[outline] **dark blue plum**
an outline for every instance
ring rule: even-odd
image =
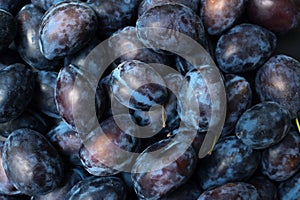
[[[181,4],[176,4],[168,3],[166,4],[162,4],[149,9],[141,15],[138,19],[136,23],[138,37],[143,44],[149,48],[158,49],[158,48],[175,51],[179,49],[179,50],[192,51],[191,47],[189,42],[185,43],[181,42],[181,37],[178,36],[178,32],[187,36],[188,36],[195,41],[199,42],[204,48],[208,48],[208,43],[204,28],[202,22],[200,18],[192,9]],[[149,28],[151,29],[144,29]]]
[[[278,103],[290,112],[291,118],[294,119],[298,116],[299,118],[300,110],[300,62],[291,57],[286,55],[280,54],[272,57],[259,69],[256,75],[255,85],[257,93],[261,101],[274,101]]]
[[[154,63],[163,64],[169,66],[171,62],[169,57],[163,54],[160,54],[152,50],[145,47],[138,38],[136,34],[136,27],[130,26],[128,26],[114,33],[109,39],[109,45],[113,52],[112,53],[113,58],[117,60],[113,61],[118,65],[123,62],[125,61],[138,60],[149,64]],[[163,71],[163,66],[161,70],[160,71],[158,66],[156,69],[158,72]]]
[[[265,149],[273,145],[278,143],[286,136],[289,131],[291,124],[291,119],[288,111],[277,103],[271,101],[267,101],[255,105],[244,112],[239,119],[236,125],[235,133],[238,138],[244,143],[254,149]]]
[[[279,143],[270,147],[270,148],[264,150],[262,153],[261,172],[265,175],[270,179],[274,181],[284,181],[295,174],[300,168],[300,137],[299,133],[296,129],[292,127],[291,131],[287,134],[283,140]]]
[[[137,17],[137,11],[140,0],[126,0],[122,1],[118,0],[109,0],[111,1],[103,0],[87,0],[86,3],[94,9],[97,14],[99,23],[100,25],[98,28],[97,36],[99,36],[104,39],[109,37],[110,36],[115,32],[120,29],[127,26],[131,26],[134,25]]]
[[[264,28],[257,25],[252,24],[244,23],[235,26],[221,36],[218,41],[215,51],[216,60],[221,70],[226,73],[238,73],[247,72],[255,69],[261,66],[271,55],[275,49],[277,41],[275,34]]]
[[[31,3],[36,6],[41,8],[42,9],[46,11],[52,6],[58,3],[65,1],[66,0],[31,0]],[[77,1],[75,0],[67,0],[70,1]]]
[[[71,188],[80,181],[86,178],[87,178],[87,176],[84,172],[82,168],[77,168],[72,168],[66,172],[66,173],[63,178],[62,182],[58,188],[51,192],[44,195],[35,196],[30,199],[32,200],[57,200],[64,199]]]
[[[199,196],[197,200],[218,200],[222,199],[241,200],[259,200],[259,196],[257,191],[255,187],[252,185],[247,183],[241,182],[237,182],[233,183],[228,183],[210,190],[206,191]]]
[[[56,81],[58,76],[58,72],[48,71],[38,71],[36,75],[35,90],[35,94],[33,98],[32,107],[48,116],[55,118],[60,118],[60,116],[57,109],[54,94],[55,96]]]
[[[58,125],[53,127],[46,135],[49,140],[61,155],[65,157],[67,161],[74,165],[81,165],[79,154],[79,150],[83,142],[78,133],[69,128],[65,122],[61,121]]]
[[[289,179],[285,181],[280,183],[278,187],[278,196],[279,200],[298,200],[300,197],[300,181],[299,183],[300,177],[300,172],[299,172],[294,175],[294,176]]]
[[[256,175],[249,180],[248,183],[252,184],[256,189],[259,195],[259,199],[264,200],[276,200],[278,199],[277,190],[277,186],[270,180],[266,177],[261,175]]]
[[[225,74],[225,82],[227,101],[227,113],[224,125],[222,132],[222,136],[230,135],[233,131],[234,133],[235,126],[238,120],[243,113],[251,106],[252,100],[252,90],[250,86],[250,83],[244,78],[240,76],[231,74],[227,74],[226,76]]]
[[[0,88],[1,92],[0,105],[0,123],[4,123],[17,118],[23,113],[29,104],[32,98],[34,92],[34,88],[35,80],[34,75],[31,69],[27,68],[24,64],[14,64],[3,68],[0,72]]]
[[[144,0],[140,3],[138,11],[138,15],[141,16],[143,13],[152,8],[159,5],[170,3],[182,4],[190,8],[196,13],[198,13],[198,11],[200,4],[200,0]]]
[[[14,15],[21,9],[23,5],[30,3],[30,0],[0,0],[0,9],[6,10],[7,11]]]
[[[220,139],[212,152],[212,154],[204,158],[199,160],[198,166],[196,170],[199,182],[201,187],[205,190],[231,182],[242,181],[250,177],[256,170],[260,163],[260,152],[242,143],[239,139],[234,136],[228,136]]]
[[[11,181],[8,178],[5,172],[2,162],[2,153],[4,142],[0,142],[0,193],[2,194],[11,195],[20,194],[21,192],[15,188]]]
[[[42,133],[46,133],[49,125],[46,120],[41,114],[31,110],[27,109],[21,115],[15,119],[9,121],[5,123],[0,123],[0,128],[1,136],[8,137],[10,133],[14,131],[15,130],[22,128],[28,128],[36,131]]]
[[[17,33],[15,40],[16,47],[20,55],[25,62],[29,65],[37,69],[52,70],[58,67],[61,61],[51,61],[45,58],[42,54],[39,47],[39,28],[42,18],[44,14],[44,11],[37,7],[31,4],[27,4],[18,13],[16,17],[17,24],[18,28]]]
[[[108,176],[106,177],[97,177],[94,176],[84,179],[73,186],[71,190],[68,193],[65,198],[67,200],[86,200],[87,197],[91,200],[107,199],[120,200],[125,200],[126,198],[126,188],[124,183],[120,178]]]
[[[62,2],[48,9],[44,15],[41,22],[39,32],[39,41],[40,49],[42,53],[46,58],[51,60],[61,58],[73,54],[77,52],[82,48],[95,36],[98,25],[97,17],[95,11],[89,6],[85,3],[79,2]]]
[[[37,195],[42,195],[50,192],[57,188],[60,185],[63,175],[64,168],[63,163],[59,155],[55,149],[45,137],[39,133],[30,129],[18,129],[11,133],[4,144],[2,156],[2,161],[6,175],[16,188],[24,194],[36,196]]]
[[[120,64],[117,68],[112,71],[111,76],[111,90],[115,98],[122,104],[129,108],[137,110],[138,109],[146,111],[157,104],[162,105],[165,103],[168,97],[168,92],[163,79],[154,68],[147,64],[143,62],[135,60],[130,61],[125,61]]]
[[[147,148],[140,154],[135,163],[132,169],[132,178],[134,182],[134,188],[137,194],[140,199],[159,199],[169,194],[174,191],[178,188],[186,183],[193,173],[196,166],[197,160],[196,154],[193,148],[190,145],[186,150],[185,145],[178,142],[172,142],[172,139],[168,139],[162,140],[153,144]],[[154,154],[153,156],[148,155],[156,151],[160,151],[159,156]]]
[[[6,49],[11,43],[13,41],[16,34],[17,30],[16,22],[13,15],[7,11],[0,9],[0,22],[1,20],[0,27],[0,52]]]
[[[226,98],[224,90],[222,86],[223,82],[220,78],[218,72],[212,66],[208,65],[204,65],[192,70],[188,72],[185,76],[183,80],[180,88],[178,97],[180,110],[179,115],[182,121],[185,125],[194,129],[200,132],[206,132],[210,127],[214,127],[221,123],[223,119],[223,113],[224,113],[221,100],[222,102]],[[215,112],[220,112],[215,118],[212,113],[214,107]],[[216,101],[214,103],[212,97],[215,97]]]

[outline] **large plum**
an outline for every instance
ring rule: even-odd
[[[39,33],[39,41],[40,49],[42,53],[46,58],[51,60],[59,58],[76,53],[78,51],[93,38],[96,32],[98,25],[97,17],[95,11],[85,3],[79,2],[61,2],[50,8],[44,15],[41,22]]]
[[[291,118],[294,119],[300,114],[300,65],[299,61],[291,57],[286,55],[280,54],[272,57],[259,69],[256,75],[255,85],[257,93],[261,101],[275,101],[281,105],[290,112]]]
[[[3,156],[2,160],[5,172],[9,180],[13,183],[15,187],[23,193],[29,195],[40,195],[45,194],[57,188],[62,180],[64,168],[63,163],[59,155],[55,149],[51,144],[44,136],[37,132],[29,129],[18,129],[11,133],[4,144],[2,156]]]

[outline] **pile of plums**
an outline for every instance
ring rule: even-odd
[[[295,200],[300,199],[300,75],[300,1],[295,0],[69,0],[0,0],[0,200],[136,200],[224,200]]]

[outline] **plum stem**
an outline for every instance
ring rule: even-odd
[[[162,107],[162,125],[164,129],[166,127],[165,116],[165,108],[163,104]]]
[[[299,132],[300,134],[300,124],[298,118],[296,118],[296,124]]]
[[[213,142],[211,147],[207,154],[210,155],[211,155],[214,148],[217,142],[218,138],[215,136],[213,140]]]

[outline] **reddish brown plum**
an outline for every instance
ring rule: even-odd
[[[262,172],[265,175],[270,179],[274,181],[284,181],[293,175],[299,170],[300,166],[300,138],[299,133],[294,127],[285,137],[281,142],[267,149],[262,152],[262,160],[261,164]]]
[[[208,33],[212,35],[218,35],[225,31],[225,30],[229,28],[235,23],[236,23],[243,13],[246,6],[246,0],[217,0],[219,1],[211,0],[201,0],[201,6],[200,13],[201,19],[202,19]]]
[[[42,53],[46,58],[50,60],[59,58],[76,53],[88,43],[95,35],[98,25],[97,17],[95,11],[89,6],[85,3],[79,2],[62,2],[52,7],[45,13],[43,17],[40,25],[39,36],[39,41],[40,49]]]
[[[121,179],[116,177],[106,176],[108,177],[96,177],[92,176],[85,179],[84,179],[73,186],[72,188],[65,197],[66,200],[87,200],[87,196],[89,200],[111,199],[114,200],[125,200],[126,198],[126,189],[125,185]]]
[[[264,200],[276,200],[278,199],[277,194],[277,186],[271,181],[267,178],[263,176],[259,176],[259,175],[251,178],[248,182],[249,183],[255,187],[259,195],[259,199]]]
[[[171,3],[182,4],[190,8],[196,13],[198,13],[198,9],[200,4],[200,0],[144,0],[140,3],[138,11],[138,15],[140,16],[145,12],[150,9],[156,6]]]
[[[255,187],[252,185],[247,183],[241,182],[238,182],[234,183],[228,183],[208,191],[206,191],[199,196],[198,200],[218,200],[222,199],[241,200],[259,200],[259,196],[257,191]]]
[[[197,159],[196,155],[192,147],[184,148],[183,149],[184,145],[178,142],[174,142],[170,139],[166,139],[158,142],[150,146],[140,154],[135,163],[132,170],[132,178],[134,182],[134,188],[139,198],[144,199],[158,199],[163,197],[174,191],[185,183],[190,177],[194,171],[196,165]],[[148,158],[150,153],[158,150],[160,151],[159,155],[154,156],[150,156],[151,161]]]
[[[165,83],[161,76],[149,65],[140,61],[133,60],[131,61],[125,61],[119,65],[116,69],[112,71],[111,76],[111,89],[112,93],[117,100],[122,104],[132,109],[149,110],[151,107],[157,105],[155,104],[163,105],[166,100],[167,100],[168,94],[167,88],[165,87]]]
[[[273,33],[266,29],[260,26],[252,24],[247,23],[243,23],[235,26],[221,36],[218,41],[215,51],[216,60],[221,70],[226,73],[238,73],[247,72],[255,69],[261,66],[265,62],[267,61],[275,49],[277,41],[276,37]]]
[[[272,31],[280,34],[284,34],[295,28],[299,25],[300,21],[299,15],[300,11],[300,4],[293,0],[252,0],[249,1],[247,10],[249,19],[254,23],[265,27]]]
[[[230,134],[234,131],[235,127],[236,124],[241,115],[251,106],[252,98],[252,90],[250,86],[250,83],[244,78],[240,76],[231,74],[224,75],[226,80],[225,83],[227,99],[227,113],[224,126],[222,132],[222,136],[225,136]]]
[[[55,149],[51,144],[44,136],[37,132],[29,129],[18,129],[11,133],[4,144],[2,156],[2,161],[7,178],[14,184],[14,186],[24,194],[35,196],[45,194],[50,192],[57,188],[61,182],[63,175],[64,168],[63,163],[59,155]]]
[[[228,136],[220,139],[214,148],[211,155],[199,160],[198,166],[196,170],[198,179],[200,183],[201,188],[205,190],[213,187],[220,186],[229,182],[242,181],[250,177],[256,170],[259,165],[260,161],[260,152],[242,143],[239,139],[234,136]]]
[[[101,88],[95,89],[91,84],[86,75],[87,74],[73,65],[69,65],[62,68],[59,73],[56,83],[55,94],[55,100],[59,114],[72,130],[77,131],[84,138],[86,134],[94,128],[94,126],[98,124],[98,120],[96,118],[91,119],[92,114],[96,112],[101,115],[104,109],[105,103],[105,98],[104,93]]]
[[[238,138],[245,144],[249,146],[254,149],[265,149],[273,145],[278,143],[286,136],[289,131],[291,124],[291,119],[288,110],[285,109],[276,102],[266,101],[255,105],[244,112],[241,116],[237,122],[235,129],[235,133]]]
[[[294,119],[299,116],[300,110],[300,62],[291,57],[281,54],[272,57],[259,69],[256,75],[255,83],[256,91],[261,101],[274,101],[278,103],[290,112],[291,118]]]
[[[93,175],[98,176],[106,176],[116,174],[125,169],[126,170],[130,169],[133,164],[133,160],[134,156],[133,154],[128,157],[124,157],[124,154],[119,153],[120,149],[122,149],[128,152],[136,152],[139,147],[139,140],[131,135],[135,131],[134,127],[128,126],[128,116],[117,115],[119,116],[114,116],[107,119],[100,124],[100,126],[88,134],[81,147],[79,153],[81,161],[87,171]]]

